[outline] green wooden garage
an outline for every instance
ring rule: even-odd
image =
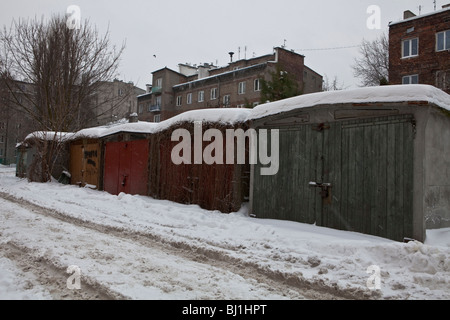
[[[264,176],[259,174],[262,164],[252,166],[250,197],[250,213],[259,218],[282,219],[374,235],[400,241],[411,238],[423,241],[425,237],[425,229],[438,215],[442,228],[450,218],[450,199],[446,196],[450,190],[450,96],[431,86],[389,86],[385,87],[357,89],[344,92],[331,92],[307,95],[259,106],[252,115],[252,128],[259,129],[279,130],[279,169],[276,175]]]

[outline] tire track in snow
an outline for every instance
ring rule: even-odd
[[[263,268],[255,263],[232,257],[222,248],[214,248],[198,246],[185,242],[169,240],[157,235],[145,232],[139,232],[118,227],[105,225],[76,218],[53,209],[49,209],[32,203],[26,200],[17,198],[7,193],[0,192],[1,197],[37,214],[49,217],[81,227],[90,229],[105,234],[132,241],[151,248],[156,247],[165,252],[196,262],[209,265],[226,270],[241,276],[245,279],[253,279],[272,288],[274,292],[280,293],[291,299],[339,299],[368,299],[379,298],[376,294],[368,295],[366,291],[355,289],[342,289],[319,280],[311,281],[300,276]]]
[[[117,293],[112,292],[107,288],[100,284],[84,278],[82,279],[83,285],[82,290],[72,290],[67,288],[67,281],[68,275],[65,269],[57,266],[50,260],[45,257],[37,257],[32,255],[29,248],[9,240],[7,243],[0,244],[0,250],[4,256],[13,262],[24,274],[28,273],[32,273],[40,286],[46,287],[53,299],[58,300],[70,299],[71,300],[108,300],[125,299],[125,297]],[[30,282],[30,286],[34,285]]]

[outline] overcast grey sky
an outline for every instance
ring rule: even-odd
[[[234,51],[236,61],[240,47],[240,59],[272,53],[272,49],[285,43],[287,48],[305,55],[305,64],[322,75],[327,75],[330,79],[336,76],[345,87],[351,88],[359,86],[359,79],[354,78],[351,66],[358,55],[358,48],[352,48],[328,50],[305,50],[357,46],[363,39],[373,40],[388,29],[389,21],[400,21],[406,9],[418,14],[420,5],[422,14],[434,11],[433,0],[313,0],[307,1],[297,0],[110,0],[1,0],[0,24],[9,26],[13,19],[49,16],[54,13],[65,14],[68,6],[77,5],[81,10],[81,19],[89,19],[92,25],[96,25],[102,34],[109,28],[111,42],[120,46],[126,40],[126,47],[120,67],[120,79],[127,81],[132,81],[141,88],[152,81],[151,72],[166,66],[178,72],[178,63],[213,63],[222,66],[230,62],[228,52]],[[370,5],[377,5],[380,9],[381,24],[379,29],[369,29],[366,22],[374,13],[366,13]],[[450,0],[436,0],[438,10]]]

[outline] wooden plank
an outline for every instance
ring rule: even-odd
[[[364,233],[371,234],[372,230],[372,219],[373,205],[372,201],[374,180],[373,164],[374,150],[371,142],[372,142],[373,127],[364,127],[363,139],[364,147],[363,145],[364,155],[363,180],[363,199],[362,203],[364,215],[363,222],[363,227]]]
[[[403,125],[404,135],[404,168],[403,172],[404,182],[404,193],[403,197],[404,209],[404,226],[403,237],[413,237],[413,191],[414,161],[414,144],[413,142],[414,138],[413,127],[411,123],[406,123]]]
[[[398,237],[398,233],[402,233],[403,225],[398,221],[397,217],[402,216],[401,211],[399,211],[398,198],[402,188],[397,184],[399,179],[400,173],[396,171],[397,154],[398,142],[402,143],[396,139],[396,128],[403,125],[401,124],[390,124],[387,129],[387,157],[386,161],[387,183],[386,182],[387,190],[387,203],[386,214],[387,232],[386,236],[391,239],[394,239]]]
[[[342,198],[342,179],[341,175],[342,161],[342,127],[340,122],[331,124],[331,128],[326,133],[329,137],[328,144],[325,144],[326,151],[324,152],[325,158],[325,171],[324,173],[326,182],[328,182],[332,184],[331,192],[332,196],[331,204],[325,205],[324,208],[324,225],[331,228],[338,228],[341,214]]]
[[[363,188],[364,158],[364,128],[355,128],[352,130],[353,140],[353,150],[355,162],[354,169],[353,168],[354,174],[353,186],[352,211],[352,220],[355,222],[350,224],[354,230],[360,232],[364,232],[364,228],[365,220],[363,208],[364,204],[363,194],[364,194]]]

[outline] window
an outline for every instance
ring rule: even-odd
[[[188,93],[187,96],[187,104],[192,104],[192,93]]]
[[[254,82],[254,91],[260,91],[261,89],[260,79],[255,79]]]
[[[177,96],[176,101],[176,106],[181,106],[182,104],[182,96]]]
[[[3,156],[3,149],[0,149],[0,156]]]
[[[246,83],[244,82],[240,82],[239,85],[238,90],[238,94],[245,94],[246,87]]]
[[[418,84],[418,75],[407,75],[409,76],[404,76],[402,79],[402,84]]]
[[[138,113],[141,114],[143,113],[143,106],[144,105],[140,104],[139,105]]]
[[[213,100],[217,99],[217,88],[213,88],[212,90],[211,88],[211,100]]]
[[[156,87],[157,87],[161,88],[162,86],[162,78],[158,78],[156,82]]]
[[[204,91],[199,91],[198,96],[198,102],[203,102],[204,100]]]
[[[151,112],[151,103],[148,103],[147,106],[147,111],[150,112]]]
[[[4,143],[4,136],[1,136],[0,139],[0,143]]]
[[[156,99],[156,105],[160,107],[161,105],[161,96],[157,96]]]
[[[450,30],[448,30],[446,31],[437,33],[436,36],[436,50],[439,51],[450,50]]]
[[[119,89],[118,91],[118,95],[121,96],[123,95],[123,89]]]
[[[402,57],[404,58],[418,56],[419,44],[419,39],[417,38],[413,39],[404,40],[402,43]]]
[[[225,95],[223,98],[223,104],[226,108],[227,107],[230,105],[230,95]]]
[[[160,114],[156,115],[154,117],[154,122],[160,122]]]

